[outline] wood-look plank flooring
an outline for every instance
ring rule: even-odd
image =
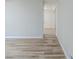
[[[5,47],[5,59],[66,59],[63,51],[62,48],[61,48],[59,43],[56,37],[55,32],[54,30],[52,35],[52,31],[51,30],[47,30],[46,29],[45,34],[43,39],[12,39],[6,38],[6,39],[5,43],[6,41],[5,45],[6,49]]]

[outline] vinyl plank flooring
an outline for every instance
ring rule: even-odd
[[[5,59],[66,59],[63,51],[59,43],[55,34],[55,31],[53,30],[54,31],[52,35],[51,32],[52,34],[52,30],[51,29],[47,29],[45,32],[47,33],[44,34],[44,38],[42,39],[33,39],[35,38],[31,39],[19,39],[21,38],[16,39],[15,37],[15,39],[11,38],[13,39],[9,38],[6,38],[5,43]]]

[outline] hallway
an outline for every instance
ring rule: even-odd
[[[42,39],[35,39],[37,38],[33,39],[35,38],[31,39],[6,39],[6,40],[5,43],[6,41],[5,47],[6,45],[6,57],[4,58],[9,59],[65,59],[65,56],[62,50],[62,48],[61,48],[59,43],[56,37],[54,29],[52,32],[52,29],[46,29],[45,31],[44,38]]]

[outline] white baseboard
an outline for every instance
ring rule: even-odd
[[[5,36],[5,38],[14,38],[19,39],[17,38],[21,39],[25,39],[36,38],[42,39],[44,37],[42,36]]]
[[[60,44],[63,50],[66,57],[66,59],[70,59],[65,50],[61,42],[59,41]]]
[[[57,37],[57,32],[56,35],[56,36],[60,44],[60,45],[62,48],[66,57],[66,59],[70,59],[65,50],[63,46],[63,45],[59,39],[58,35]]]

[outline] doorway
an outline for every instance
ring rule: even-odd
[[[44,27],[43,25],[44,29],[43,27],[44,34],[56,34],[56,0],[44,0]]]

